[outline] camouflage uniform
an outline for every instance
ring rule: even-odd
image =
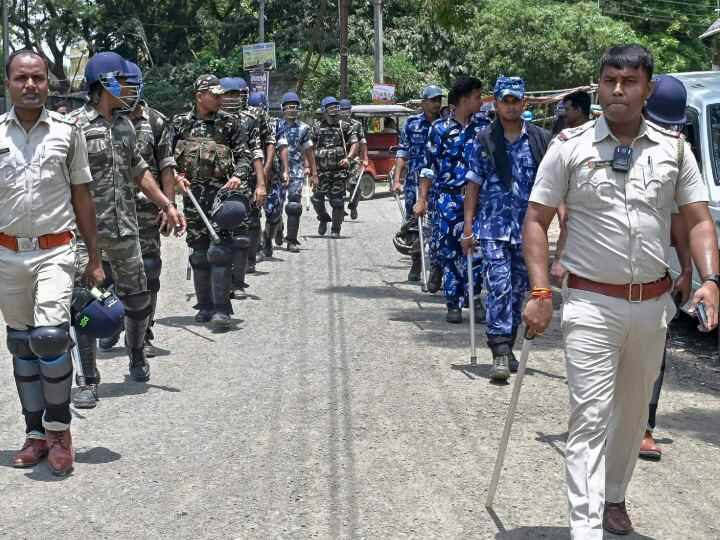
[[[257,130],[264,164],[268,145],[276,145],[276,139],[274,121],[264,108],[249,106],[244,112],[245,115],[254,119]],[[250,214],[250,218],[248,222],[249,231],[250,245],[247,260],[247,269],[250,273],[254,272],[260,240],[261,224],[261,208],[253,207]],[[268,200],[270,199],[272,194],[273,180],[278,178],[279,165],[277,156],[275,156],[273,162],[270,177],[265,179],[266,187],[269,191]],[[267,220],[268,214],[268,210],[266,206],[265,211]]]
[[[109,123],[90,103],[68,115],[83,131],[87,141],[88,157],[93,182],[89,185],[96,209],[98,247],[108,258],[115,289],[125,307],[126,346],[129,350],[131,365],[141,355],[151,307],[146,277],[141,254],[136,209],[136,178],[143,175],[148,168],[138,149],[136,132],[130,120],[123,114],[115,113]],[[86,340],[78,336],[81,358],[88,384],[98,384],[99,378],[95,363],[95,339]],[[86,266],[88,258],[86,245],[79,239],[78,248],[76,286],[83,286],[81,269]]]
[[[148,165],[150,171],[160,186],[160,173],[169,167],[175,167],[172,145],[173,141],[173,133],[172,126],[164,115],[155,109],[142,104],[138,106],[138,115],[132,118],[138,139],[139,150],[141,155]],[[158,215],[158,208],[142,192],[138,191],[136,203],[140,245],[147,281],[148,288],[151,294],[150,328],[154,325],[154,317],[157,304],[157,297],[160,287],[160,277],[162,266],[159,224],[157,219]],[[148,328],[148,338],[152,339],[151,330]]]
[[[266,183],[270,184],[268,191],[268,196],[264,206],[266,221],[265,230],[263,236],[263,247],[264,255],[268,257],[272,256],[272,241],[278,233],[282,244],[282,212],[287,191],[287,186],[285,186],[281,173],[281,168],[278,149],[277,149],[273,159],[271,174],[271,178],[266,179]],[[278,129],[280,120],[275,118],[268,118],[269,134],[273,143],[277,148],[277,142],[279,138]]]
[[[357,184],[360,180],[359,176],[361,171],[361,165],[363,157],[362,157],[351,160],[348,177],[347,187],[350,197],[352,196]],[[367,142],[362,122],[356,119],[351,119],[350,123],[357,140],[361,144],[366,144]],[[360,198],[360,190],[358,189],[356,196],[349,202],[348,207],[350,210],[357,209]]]
[[[209,219],[219,191],[233,175],[241,180],[241,184],[235,192],[243,197],[248,209],[255,190],[256,179],[252,172],[252,161],[263,158],[256,124],[251,116],[246,114],[234,115],[220,111],[205,119],[199,118],[194,109],[187,113],[176,115],[173,119],[175,157],[179,171],[183,172],[191,182],[192,192]],[[221,239],[221,246],[211,246],[211,239],[206,227],[189,198],[185,197],[184,204],[187,222],[187,243],[193,250],[190,260],[193,271],[198,304],[194,307],[201,311],[230,314],[232,310],[230,304],[229,289],[231,277],[233,252],[237,250],[240,243],[246,244],[250,241],[243,236],[240,242],[233,240],[238,231],[224,230],[214,226]],[[249,216],[248,221],[252,221],[254,216]]]
[[[337,124],[331,124],[324,118],[314,122],[311,128],[311,136],[315,149],[319,180],[319,185],[315,188],[312,198],[312,202],[320,222],[332,222],[333,232],[339,234],[344,215],[344,200],[348,170],[341,167],[340,162],[347,157],[349,147],[358,142],[357,135],[351,124],[339,119]],[[328,215],[325,205],[325,197],[327,197],[333,209],[333,219]]]

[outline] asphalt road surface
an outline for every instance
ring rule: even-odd
[[[155,331],[162,355],[152,360],[152,380],[147,384],[128,382],[126,357],[119,347],[98,359],[103,380],[97,409],[75,412],[72,426],[78,461],[73,475],[61,481],[51,476],[43,464],[29,471],[10,468],[11,457],[23,442],[23,426],[8,354],[0,378],[0,538],[290,538],[567,539],[563,455],[567,416],[567,392],[558,323],[534,344],[493,514],[483,506],[512,386],[493,384],[488,379],[491,356],[479,331],[479,367],[469,366],[468,327],[446,325],[443,300],[405,282],[409,262],[392,248],[391,237],[400,224],[395,201],[385,197],[360,205],[360,220],[346,223],[341,240],[317,237],[315,217],[304,214],[301,254],[280,250],[250,278],[250,298],[234,302],[236,327],[222,335],[194,322],[192,283],[185,280],[186,247],[180,240],[165,241],[162,288]],[[628,507],[640,539],[720,539],[720,371],[713,337],[701,337],[687,321],[674,325],[669,367],[659,411],[657,436],[665,453],[660,463],[640,462],[628,495]]]

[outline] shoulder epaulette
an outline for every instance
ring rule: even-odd
[[[61,122],[72,125],[77,125],[77,116],[70,116],[61,114],[54,111],[48,111],[49,115],[53,120]]]
[[[578,127],[574,128],[568,128],[561,131],[557,136],[558,140],[563,141],[563,142],[579,136],[580,135],[586,132],[590,129],[595,127],[595,121],[591,121],[584,124]]]
[[[682,132],[677,131],[665,128],[651,121],[646,120],[646,125],[650,128],[664,135],[666,135],[676,139],[683,137]]]

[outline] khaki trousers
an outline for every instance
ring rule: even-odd
[[[669,294],[639,303],[570,288],[566,293],[562,317],[562,330],[564,335],[570,405],[569,433],[566,448],[566,475],[572,540],[603,540],[602,520],[605,501],[616,503],[623,501],[636,463],[648,416],[648,404],[661,364],[668,324],[675,314],[676,308]]]
[[[70,322],[70,307],[75,271],[75,248],[74,243],[47,250],[40,249],[24,252],[16,252],[0,246],[0,309],[6,325],[17,330],[26,330],[32,327],[49,326],[56,326]]]

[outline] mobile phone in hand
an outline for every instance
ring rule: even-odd
[[[706,309],[703,303],[698,303],[695,308],[696,315],[699,320],[703,330],[708,331],[708,319]]]

